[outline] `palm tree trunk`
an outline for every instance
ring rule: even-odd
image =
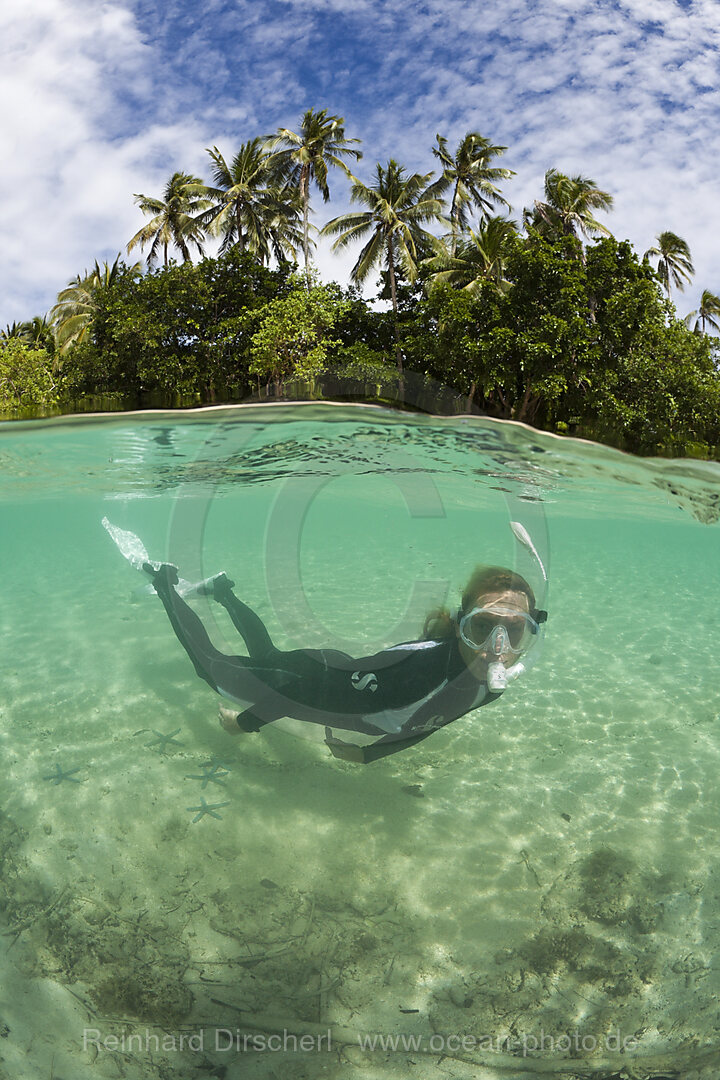
[[[394,318],[394,331],[396,354],[396,362],[398,370],[398,389],[400,402],[404,400],[403,359],[399,341],[398,314],[397,291],[394,262],[394,253],[392,235],[388,235],[387,248],[388,270]]]
[[[456,250],[456,245],[458,229],[458,212],[457,205],[458,181],[456,181],[451,208],[450,220],[451,222],[451,257],[455,258]]]
[[[168,246],[166,242],[164,245],[164,266],[167,270],[168,262]]]
[[[303,165],[300,177],[300,191],[303,202],[303,244],[305,268],[308,290],[310,286],[309,263],[309,175],[307,165]]]
[[[396,345],[396,360],[399,372],[402,374],[402,356],[399,346],[398,317],[397,290],[394,263],[394,254],[392,238],[390,235],[387,242],[387,249],[388,269],[392,303],[394,318],[394,334]]]
[[[244,253],[245,247],[245,241],[242,229],[242,220],[239,206],[236,211],[236,223],[238,239],[237,243],[241,254]]]

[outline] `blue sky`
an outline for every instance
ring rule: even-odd
[[[4,48],[0,93],[6,106],[0,125],[9,181],[0,215],[0,325],[47,311],[66,282],[98,259],[113,259],[143,222],[132,193],[159,194],[172,171],[182,169],[208,175],[206,148],[216,144],[229,156],[243,140],[295,124],[306,107],[323,108],[345,117],[347,135],[362,138],[364,157],[356,172],[367,179],[376,162],[394,156],[411,170],[430,171],[436,131],[455,141],[472,129],[509,148],[502,162],[518,174],[504,189],[516,216],[541,193],[544,172],[550,167],[591,177],[615,196],[615,210],[604,220],[618,238],[629,238],[642,253],[662,229],[674,230],[689,242],[698,274],[677,303],[682,314],[694,307],[703,287],[720,294],[720,180],[720,11],[715,0],[368,0],[113,0],[2,0],[0,32]],[[316,255],[323,277],[345,280],[354,259],[351,251],[338,258],[323,245]],[[316,199],[317,223],[346,209],[347,181],[336,175],[329,208]]]

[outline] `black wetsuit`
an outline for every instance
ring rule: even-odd
[[[243,707],[237,721],[242,730],[253,731],[284,716],[323,725],[330,748],[344,746],[333,735],[333,728],[379,737],[372,745],[363,747],[359,759],[368,763],[422,740],[434,731],[474,709],[499,697],[471,675],[460,654],[455,637],[439,641],[415,641],[401,644],[358,660],[336,650],[277,650],[260,618],[234,595],[231,584],[223,574],[211,585],[211,595],[225,608],[246,645],[249,656],[227,656],[214,647],[199,617],[176,591],[177,575],[174,567],[165,565],[153,575],[153,583],[177,635],[199,675],[215,690]]]

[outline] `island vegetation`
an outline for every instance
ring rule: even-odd
[[[396,160],[378,163],[367,184],[351,171],[361,156],[358,140],[346,137],[343,118],[309,109],[298,128],[248,140],[229,161],[216,146],[209,149],[209,180],[175,171],[160,196],[134,196],[145,221],[113,263],[96,264],[65,285],[48,315],[7,327],[0,335],[0,409],[6,417],[83,409],[183,405],[273,397],[354,398],[456,411],[476,411],[558,432],[585,435],[638,453],[716,458],[720,451],[720,380],[718,341],[720,299],[706,289],[697,310],[680,319],[674,302],[694,273],[689,245],[671,230],[660,233],[641,256],[627,241],[616,239],[597,216],[612,210],[613,197],[588,178],[547,171],[543,194],[515,220],[503,189],[513,174],[500,164],[505,148],[472,131],[454,148],[438,134],[427,173],[410,173]],[[330,219],[317,231],[356,256],[349,287],[322,281],[313,265],[312,202],[318,193],[326,203],[335,180],[349,182],[352,211]],[[376,296],[366,300],[359,288],[376,278]],[[144,254],[144,264],[132,261],[132,252]]]

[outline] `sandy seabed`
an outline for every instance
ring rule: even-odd
[[[2,748],[8,797],[0,822],[3,975],[1,1005],[0,1076],[7,1077],[226,1077],[405,1076],[415,1066],[427,1077],[504,1076],[541,1071],[567,1075],[618,1075],[625,1061],[637,1058],[639,1077],[669,1072],[697,1045],[717,1039],[719,873],[716,805],[707,794],[717,762],[717,691],[698,716],[695,694],[669,694],[652,656],[639,672],[635,664],[647,641],[617,664],[610,708],[606,672],[593,671],[591,644],[567,640],[565,674],[541,666],[496,705],[457,722],[424,747],[366,769],[329,758],[323,746],[278,729],[231,739],[216,722],[216,698],[189,674],[185,657],[158,633],[154,606],[129,607],[120,658],[112,626],[91,642],[73,638],[86,677],[52,691],[42,680],[42,668],[62,663],[72,636],[62,594],[44,603],[55,630],[55,657],[16,634],[7,669],[14,690],[12,710],[3,709]],[[367,1050],[358,1041],[373,1034],[417,1041]],[[155,692],[142,678],[142,665],[154,673]]]

